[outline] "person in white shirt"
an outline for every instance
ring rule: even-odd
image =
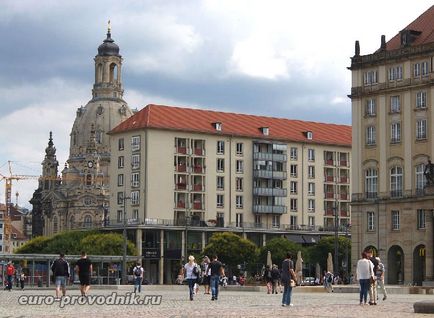
[[[197,280],[199,273],[199,269],[194,257],[194,256],[190,255],[188,259],[190,260],[184,265],[184,276],[186,277],[188,284],[189,288],[190,298],[191,302],[193,300],[194,290],[194,286]]]
[[[372,276],[373,278],[373,265],[371,261],[369,260],[366,252],[362,252],[362,257],[357,263],[356,278],[359,282],[360,286],[360,305],[366,305],[367,303],[367,297],[370,286],[370,280]]]

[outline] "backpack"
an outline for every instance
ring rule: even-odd
[[[138,277],[141,276],[142,272],[140,267],[136,266],[134,270],[134,275]]]
[[[7,275],[10,276],[14,274],[14,267],[12,266],[8,266],[6,272]]]
[[[194,275],[198,277],[199,275],[199,269],[197,265],[196,264],[193,268],[192,272],[193,274]]]
[[[332,283],[333,279],[332,275],[330,274],[327,279],[327,281],[328,283]]]

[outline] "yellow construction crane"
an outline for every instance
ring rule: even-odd
[[[15,180],[32,179],[36,179],[40,176],[28,175],[14,175],[12,172],[12,168],[11,161],[8,161],[9,175],[10,176],[6,176],[0,173],[0,181],[5,180],[5,195],[6,213],[4,216],[4,253],[10,253],[12,252],[10,244],[12,232],[11,234],[11,217],[12,195],[12,181]]]

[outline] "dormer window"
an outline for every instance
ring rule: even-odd
[[[263,135],[268,136],[269,134],[269,127],[261,127],[260,129]]]
[[[213,125],[216,131],[221,131],[222,129],[222,123],[220,122],[214,122]]]
[[[313,132],[311,131],[305,131],[304,133],[305,137],[309,140],[312,140],[313,138]]]

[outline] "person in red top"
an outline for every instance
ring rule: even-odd
[[[10,291],[11,291],[12,287],[12,281],[13,277],[15,274],[15,268],[12,263],[13,262],[9,261],[6,268],[7,284],[6,289]]]

